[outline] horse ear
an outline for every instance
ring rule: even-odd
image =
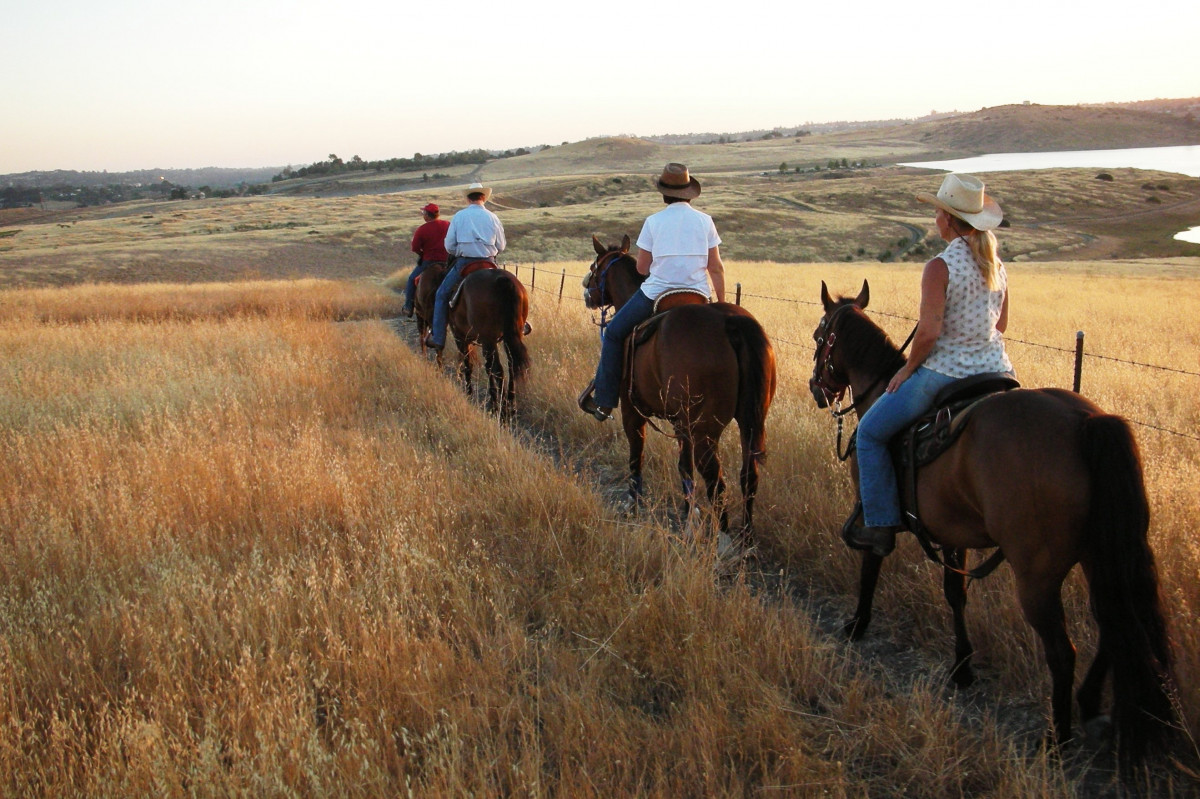
[[[598,255],[604,255],[607,251],[605,247],[601,243],[595,235],[593,235],[592,240],[595,251]]]
[[[866,310],[869,300],[869,286],[866,279],[864,279],[863,287],[859,295],[854,301],[854,305],[861,309]]]
[[[623,236],[620,252],[624,254],[628,253],[631,243],[630,236],[627,234]]]
[[[821,299],[824,309],[826,312],[830,311],[834,304],[834,303],[828,291],[825,281],[821,281]]]

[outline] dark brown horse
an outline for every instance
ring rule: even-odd
[[[418,345],[423,355],[426,351],[424,341],[432,322],[434,303],[437,290],[440,286],[446,274],[448,267],[445,261],[439,261],[428,264],[426,268],[418,277],[414,292],[414,315],[417,326]]]
[[[1122,762],[1132,764],[1170,737],[1174,713],[1170,698],[1172,656],[1159,594],[1155,560],[1147,542],[1149,511],[1139,453],[1129,425],[1077,394],[1057,389],[1018,390],[993,395],[974,407],[955,445],[919,471],[916,508],[947,563],[943,589],[953,612],[956,643],[952,678],[959,686],[972,683],[971,652],[963,617],[966,579],[961,569],[967,550],[999,547],[1014,571],[1018,600],[1026,620],[1040,637],[1051,676],[1052,733],[1060,744],[1072,737],[1072,703],[1075,651],[1066,628],[1060,585],[1078,562],[1089,584],[1092,611],[1099,628],[1098,652],[1076,695],[1087,730],[1101,725],[1101,689],[1110,670],[1113,677],[1113,718]],[[818,406],[825,407],[848,388],[853,390],[855,412],[860,416],[877,400],[905,358],[884,332],[863,314],[870,295],[866,281],[858,297],[833,300],[822,283],[823,316],[814,334],[817,346],[811,389]],[[863,557],[858,607],[845,632],[858,640],[869,625],[873,594],[882,559],[868,551]]]
[[[776,386],[775,358],[772,346],[759,323],[746,310],[729,303],[679,305],[656,318],[652,332],[643,337],[635,330],[632,362],[625,365],[620,397],[621,418],[629,444],[629,492],[635,508],[640,504],[643,490],[642,465],[647,420],[652,417],[668,420],[679,443],[678,470],[683,483],[685,515],[694,503],[693,467],[698,467],[705,481],[708,498],[719,514],[721,531],[728,531],[728,515],[723,502],[725,487],[718,455],[719,440],[726,426],[736,418],[740,432],[742,452],[741,487],[744,499],[743,539],[748,539],[752,530],[754,500],[758,485],[758,467],[765,454],[765,420]],[[606,248],[593,236],[597,257],[584,280],[585,302],[588,308],[621,307],[646,279],[636,271],[636,261],[628,254],[630,239],[625,235],[621,245]]]
[[[468,272],[457,291],[449,313],[449,328],[459,352],[459,373],[468,394],[472,391],[472,373],[471,350],[478,343],[489,379],[487,409],[509,419],[515,407],[515,387],[528,373],[530,360],[523,338],[531,331],[528,324],[529,302],[527,291],[515,276],[504,270],[492,267]],[[499,345],[504,344],[507,379],[500,355]]]

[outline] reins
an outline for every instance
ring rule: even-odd
[[[855,306],[848,304],[835,309],[830,317],[819,324],[822,332],[817,338],[814,372],[810,385],[821,390],[829,401],[830,411],[837,424],[835,451],[839,461],[845,462],[855,449],[856,435],[852,434],[843,452],[842,445],[844,417],[851,412],[859,410],[860,403],[868,399],[889,376],[885,373],[879,376],[863,392],[854,392],[848,380],[842,381],[834,372],[831,356],[838,335],[833,329],[833,322],[843,310]],[[981,579],[991,574],[1005,559],[1004,550],[998,549],[974,569],[967,570],[957,565],[957,554],[934,542],[918,516],[909,511],[910,528],[928,558],[945,569],[972,580]],[[856,399],[846,408],[841,408],[841,399],[847,389],[854,393]],[[845,525],[852,525],[863,510],[859,500]],[[916,325],[898,351],[902,354],[911,343],[917,330]],[[910,468],[917,469],[915,462]]]

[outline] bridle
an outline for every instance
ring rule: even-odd
[[[829,407],[839,406],[849,386],[849,376],[843,377],[836,372],[832,357],[838,334],[834,329],[834,323],[843,312],[854,306],[849,303],[834,309],[832,313],[823,316],[814,335],[817,346],[814,355],[814,369],[809,388],[815,393],[819,389]],[[842,416],[854,409],[853,405],[844,411],[834,411],[834,417]]]
[[[886,373],[880,375],[863,391],[854,393],[854,400],[847,408],[841,408],[841,402],[850,384],[850,379],[836,373],[832,357],[838,334],[834,329],[834,322],[845,310],[858,306],[848,303],[838,307],[821,319],[814,337],[817,345],[814,355],[814,371],[809,385],[814,398],[820,390],[832,415],[837,421],[837,453],[840,460],[845,461],[853,450],[854,443],[853,436],[844,453],[841,447],[843,427],[843,417],[852,412],[857,412],[861,403],[871,396],[875,390],[892,376]],[[899,350],[902,354],[912,341],[917,328],[915,327]]]
[[[607,317],[612,305],[611,301],[605,302],[606,283],[609,270],[626,253],[619,250],[613,250],[597,256],[589,268],[589,277],[583,285],[588,292],[594,292],[595,306],[601,308],[601,316],[598,324],[602,335],[607,323]],[[607,258],[606,262],[601,266],[601,261]],[[596,281],[595,287],[591,284]]]

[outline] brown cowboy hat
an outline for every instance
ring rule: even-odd
[[[689,200],[698,196],[701,192],[701,186],[697,180],[690,176],[688,169],[685,165],[678,163],[668,163],[657,182],[657,188],[663,196],[679,198]]]

